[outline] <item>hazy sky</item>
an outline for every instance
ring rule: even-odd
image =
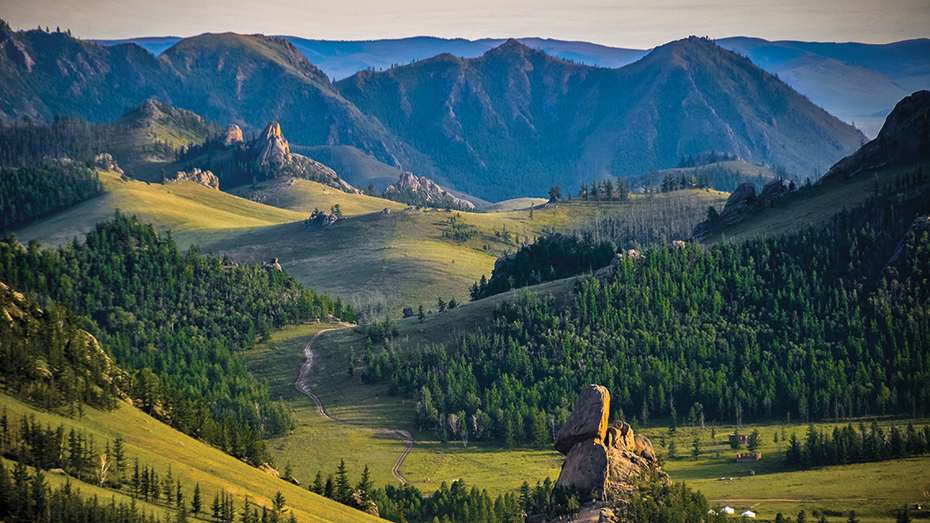
[[[227,32],[276,34],[318,39],[345,40],[396,38],[422,35],[474,39],[488,37],[539,37],[587,41],[619,47],[646,49],[691,35],[716,37],[753,36],[771,40],[846,41],[881,43],[930,36],[930,0],[657,0],[632,2],[625,0],[253,0],[3,0],[0,17],[16,29],[31,29],[39,25],[71,30],[82,39],[114,39],[145,36],[191,36],[206,32]]]

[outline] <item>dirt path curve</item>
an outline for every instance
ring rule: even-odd
[[[319,336],[329,330],[323,330],[314,334],[305,347],[305,361],[301,367],[295,386],[298,391],[306,395],[314,402],[321,417],[329,421],[340,423],[346,423],[332,417],[326,413],[322,400],[311,391],[308,378],[313,365],[314,354],[311,348]],[[392,435],[404,442],[405,448],[395,463],[392,469],[392,475],[404,484],[409,483],[400,472],[400,468],[412,449],[413,441],[412,437],[408,431],[400,429],[376,428],[375,430]]]

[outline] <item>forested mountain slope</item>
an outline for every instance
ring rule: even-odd
[[[576,186],[590,177],[629,176],[676,165],[681,157],[715,150],[735,154],[750,162],[774,164],[813,177],[859,146],[863,137],[858,131],[836,119],[745,59],[702,39],[691,38],[662,46],[634,64],[615,70],[587,67],[556,59],[511,40],[473,60],[444,55],[382,72],[364,71],[336,84],[342,94],[433,160],[440,173],[459,189],[487,199],[545,193],[550,185]]]
[[[354,312],[339,301],[315,293],[282,272],[279,267],[240,266],[211,255],[205,256],[194,246],[183,257],[170,236],[162,237],[152,227],[118,214],[113,221],[98,225],[83,242],[43,251],[34,243],[27,250],[12,237],[0,243],[0,281],[38,300],[40,304],[62,304],[84,319],[86,329],[96,336],[116,364],[135,369],[151,368],[144,405],[150,414],[157,409],[179,429],[219,445],[225,445],[223,423],[242,423],[253,438],[287,431],[292,422],[284,409],[272,403],[267,388],[250,376],[242,360],[234,354],[237,348],[249,346],[282,325],[311,318],[354,318]],[[257,465],[267,460],[261,447],[233,449]]]

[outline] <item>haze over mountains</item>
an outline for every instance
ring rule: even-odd
[[[607,176],[631,176],[676,165],[681,157],[715,151],[735,154],[750,162],[776,165],[803,176],[814,177],[857,148],[866,138],[747,60],[706,40],[694,37],[659,47],[636,62],[619,69],[588,66],[555,58],[511,39],[474,60],[446,54],[382,72],[364,71],[335,84],[287,39],[257,35],[207,34],[178,42],[156,58],[136,45],[102,46],[43,31],[13,32],[6,24],[0,30],[2,89],[12,95],[0,102],[3,117],[51,119],[56,114],[72,114],[96,123],[110,121],[150,97],[193,111],[222,125],[234,123],[251,135],[277,120],[294,146],[317,146],[336,154],[364,153],[380,161],[490,201],[546,192],[554,183],[569,187]],[[349,183],[368,184],[364,172],[339,172]]]

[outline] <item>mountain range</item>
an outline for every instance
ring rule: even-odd
[[[912,92],[930,87],[930,39],[920,39],[881,44],[774,41],[745,37],[733,37],[715,40],[717,45],[750,58],[756,65],[774,74],[830,113],[862,130],[870,138],[876,136],[885,118],[897,101]],[[307,39],[293,36],[283,36],[335,81],[343,79],[363,70],[381,70],[446,53],[465,58],[474,58],[503,43],[506,39],[485,39],[475,40],[416,37],[388,40],[356,41],[332,41]],[[578,63],[619,69],[645,56],[650,50],[617,48],[592,43],[539,38],[518,38],[519,42],[555,57]],[[150,37],[121,40],[99,40],[100,45],[116,45],[130,42],[141,46],[157,56],[181,40],[181,37]]]
[[[858,130],[838,120],[745,58],[703,39],[694,37],[661,46],[632,64],[616,70],[573,63],[510,40],[472,60],[445,54],[381,72],[364,71],[334,84],[287,39],[257,35],[207,34],[180,41],[156,57],[136,45],[101,46],[71,38],[64,33],[14,32],[5,23],[0,30],[2,91],[8,94],[0,103],[3,117],[51,119],[55,114],[72,114],[93,122],[111,121],[151,96],[195,112],[222,125],[238,124],[246,134],[255,134],[271,121],[278,121],[293,145],[338,148],[339,154],[358,150],[385,164],[432,178],[441,184],[489,200],[545,193],[552,184],[570,187],[609,175],[630,176],[676,165],[681,157],[715,151],[735,154],[749,162],[774,164],[805,177],[815,177],[866,140]],[[365,170],[339,173],[356,186],[370,183]]]

